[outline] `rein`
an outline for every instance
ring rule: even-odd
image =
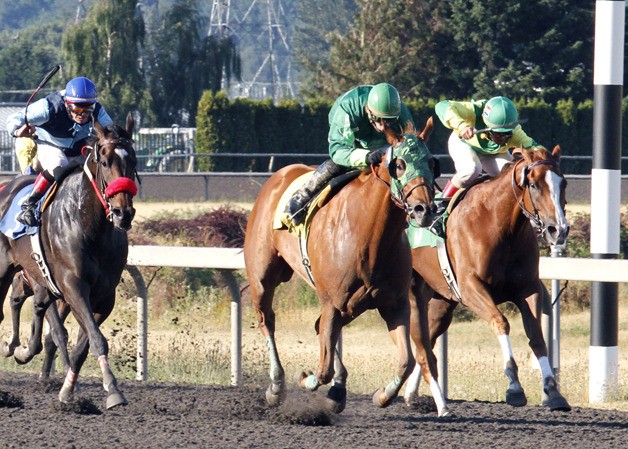
[[[540,218],[539,214],[529,190],[529,184],[527,180],[527,176],[530,171],[539,166],[545,165],[551,167],[558,168],[557,164],[553,161],[547,160],[537,161],[523,167],[521,171],[521,180],[518,184],[516,181],[517,166],[523,162],[523,158],[513,167],[511,185],[513,193],[524,216],[529,219],[535,229],[538,236],[543,237],[548,229],[545,224]],[[527,190],[528,196],[532,208],[532,212],[527,210],[525,204],[525,194]],[[523,192],[520,200],[515,189],[516,188]]]

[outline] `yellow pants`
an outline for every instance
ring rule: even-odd
[[[37,152],[37,146],[34,140],[30,138],[26,137],[21,137],[16,139],[15,144],[15,149],[20,169],[23,174],[29,166],[33,166],[33,160]]]

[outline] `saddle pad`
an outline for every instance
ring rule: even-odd
[[[288,215],[285,211],[285,207],[292,197],[295,192],[305,183],[314,172],[313,171],[304,174],[294,180],[286,189],[283,193],[278,204],[274,215],[273,224],[273,229],[278,229],[287,228],[292,233],[300,236],[307,227],[308,227],[312,217],[317,210],[324,204],[332,188],[328,185],[315,195],[308,207],[304,221],[298,226],[294,226]]]
[[[25,225],[17,221],[16,217],[21,211],[21,204],[23,199],[29,195],[33,188],[33,184],[29,184],[17,193],[7,211],[0,221],[0,231],[9,238],[14,240],[25,235],[35,235],[38,231],[38,227],[33,227]]]

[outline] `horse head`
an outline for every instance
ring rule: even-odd
[[[137,158],[133,145],[132,134],[134,126],[134,121],[130,112],[127,116],[125,129],[115,125],[104,128],[96,121],[94,128],[97,134],[97,140],[88,159],[96,184],[100,189],[100,193],[103,199],[107,217],[117,229],[129,230],[135,214],[132,197],[136,195],[138,189],[134,181],[136,173]]]
[[[434,190],[433,188],[435,160],[424,143],[431,131],[433,124],[431,116],[424,129],[421,133],[409,132],[405,133],[402,140],[388,149],[384,165],[388,170],[391,180],[391,188],[393,201],[405,210],[409,217],[415,220],[418,226],[425,226],[432,222]]]
[[[523,194],[519,204],[524,214],[528,218],[540,237],[544,239],[551,245],[561,245],[565,244],[569,231],[569,226],[565,214],[565,207],[566,203],[565,192],[567,183],[562,172],[559,167],[560,155],[560,148],[557,144],[551,153],[546,148],[538,148],[534,150],[528,150],[521,148],[513,150],[516,165],[513,171],[513,183]]]

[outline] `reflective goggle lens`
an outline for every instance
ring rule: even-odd
[[[68,109],[73,113],[78,115],[79,114],[90,114],[93,112],[94,108],[94,104],[86,103],[81,103],[75,104],[69,103],[71,104],[67,104]]]

